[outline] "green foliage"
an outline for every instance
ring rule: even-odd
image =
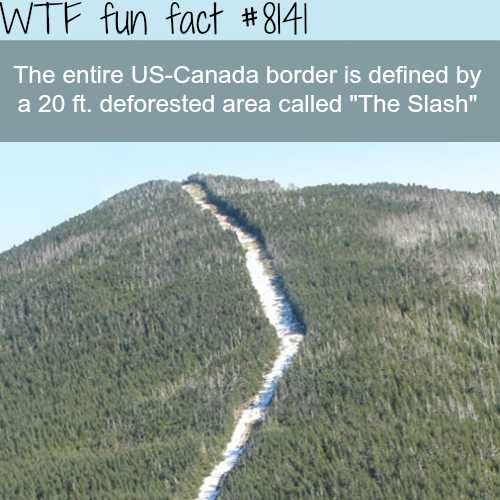
[[[0,499],[88,499],[193,498],[204,476],[218,458],[233,427],[236,409],[253,396],[260,384],[261,375],[276,350],[275,337],[263,315],[246,271],[243,252],[232,234],[223,232],[212,217],[201,212],[177,183],[153,182],[120,194],[91,211],[57,227],[47,233],[0,256]]]
[[[420,499],[497,498],[500,487],[500,411],[498,387],[499,373],[499,299],[496,292],[500,249],[499,198],[492,195],[473,195],[382,184],[367,186],[324,186],[294,190],[278,190],[241,180],[198,176],[216,199],[224,199],[225,208],[260,233],[295,304],[300,308],[308,331],[303,349],[278,391],[270,417],[252,439],[250,449],[240,468],[225,481],[221,500],[317,498],[357,499],[396,498]]]
[[[427,498],[497,498],[500,488],[499,316],[500,197],[490,193],[474,195],[383,184],[367,186],[331,186],[286,190],[273,183],[196,175],[191,180],[203,183],[219,206],[256,234],[264,243],[305,326],[307,341],[279,388],[270,416],[255,434],[242,464],[224,483],[221,500]],[[222,231],[212,216],[202,213],[176,183],[154,182],[132,189],[0,257],[0,499],[193,499],[202,479],[215,464],[233,428],[238,409],[253,396],[276,349],[276,338],[264,317],[246,270],[242,251],[233,235]]]

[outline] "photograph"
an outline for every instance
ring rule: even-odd
[[[200,1],[30,2],[0,1],[0,483],[1,500],[500,500],[500,79],[499,5],[492,1],[404,4],[394,1]]]

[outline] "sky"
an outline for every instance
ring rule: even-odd
[[[315,143],[255,143],[251,144],[225,143],[161,144],[144,143],[28,144],[0,144],[0,252],[20,243],[69,218],[91,208],[104,199],[124,189],[152,179],[182,180],[192,172],[218,173],[279,180],[282,184],[311,185],[326,183],[362,183],[382,181],[423,184],[428,186],[469,191],[494,191],[500,193],[500,144],[418,143],[351,143],[347,144]],[[395,0],[309,0],[310,16],[310,39],[499,39],[500,2],[496,0],[476,0],[473,4],[464,0],[422,0],[412,3]],[[103,2],[87,2],[85,24],[73,35],[74,39],[96,39],[104,37],[96,20]],[[220,39],[245,39],[253,36],[238,22],[226,24]],[[233,0],[220,0],[219,4],[237,20],[242,7],[263,2],[244,2]],[[148,9],[157,9],[160,16],[168,1],[150,0]],[[131,0],[114,1],[116,6],[140,8],[142,2]],[[210,3],[191,0],[182,5],[206,5]],[[152,38],[166,38],[158,29]],[[9,0],[4,5],[19,5],[19,1]]]
[[[399,0],[307,0],[309,8],[309,38],[324,39],[462,39],[483,39],[490,40],[499,38],[500,1],[496,0],[421,0],[414,2]],[[261,6],[268,0],[217,0],[218,5],[224,10],[224,22],[220,29],[219,38],[230,39],[260,38],[258,33],[248,29],[239,21],[242,9],[248,6]],[[145,9],[150,15],[150,31],[149,38],[166,38],[162,19],[167,15],[167,8],[171,1],[164,0],[113,0],[114,5],[122,10],[129,9]],[[84,4],[84,17],[73,25],[72,37],[76,39],[98,39],[104,36],[103,26],[99,20],[103,10],[104,0],[82,0]],[[211,6],[212,0],[177,0],[185,9]],[[30,4],[27,0],[4,0],[3,4],[9,8]],[[290,0],[280,0],[285,4]],[[64,38],[61,32],[58,37]]]

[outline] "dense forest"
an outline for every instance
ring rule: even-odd
[[[234,236],[223,231],[211,216],[201,213],[178,183],[152,182],[124,192],[95,208],[0,256],[0,499],[185,499],[194,497],[204,476],[219,456],[231,432],[239,408],[253,395],[276,348],[276,339],[259,306],[258,299],[246,271],[244,255]]]
[[[497,499],[500,495],[500,197],[491,193],[471,194],[387,184],[325,186],[283,189],[275,182],[195,175],[189,181],[200,183],[220,209],[257,236],[273,261],[273,266],[304,327],[306,337],[297,358],[280,385],[268,417],[254,434],[241,464],[223,483],[220,500],[350,499]],[[178,184],[156,180],[122,193],[93,209],[0,256],[0,498],[5,500],[156,499],[188,500],[195,497],[203,478],[220,458],[239,413],[260,387],[262,376],[276,354],[277,338],[264,316],[246,268],[244,254],[234,235],[221,229],[214,217],[200,210]]]
[[[427,189],[422,187],[379,184],[364,186],[325,186],[285,190],[272,183],[196,175],[190,179],[207,187],[212,199],[258,235],[274,259],[274,264],[308,329],[303,349],[279,389],[270,416],[253,437],[250,448],[239,469],[227,478],[220,498],[224,500],[339,498],[344,499],[455,499],[468,498],[497,499],[500,494],[500,381],[499,345],[500,197],[488,192],[476,195]]]

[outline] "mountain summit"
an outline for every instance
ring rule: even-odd
[[[188,180],[203,189],[209,202],[257,241],[306,336],[293,363],[278,386],[268,414],[246,442],[240,465],[225,478],[217,494],[224,500],[331,498],[495,498],[500,490],[498,445],[500,441],[498,400],[499,342],[500,197],[490,193],[472,194],[387,184],[323,186],[284,190],[277,183],[197,174]],[[180,184],[156,180],[127,191],[0,256],[0,499],[192,499],[220,459],[241,416],[259,390],[281,347],[251,280],[244,250],[233,232],[224,229],[211,214],[197,206]]]

